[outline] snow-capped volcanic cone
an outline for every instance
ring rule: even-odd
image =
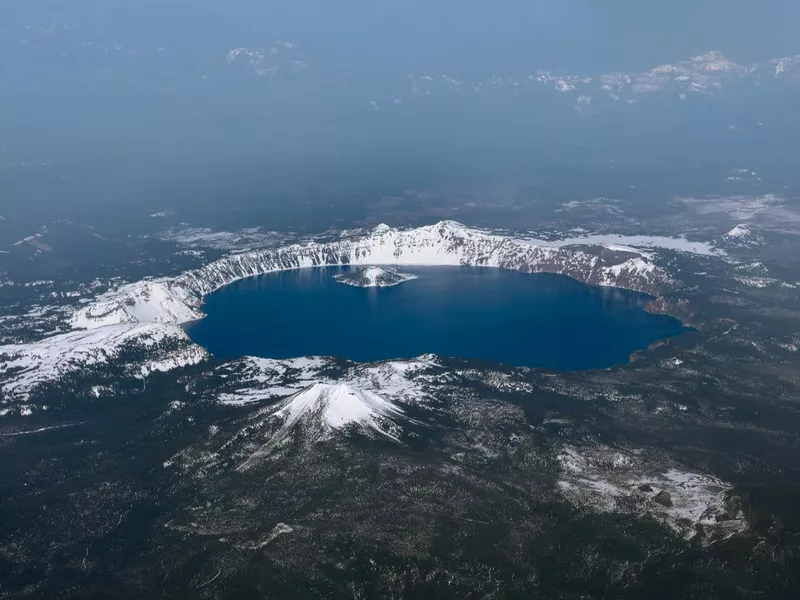
[[[360,287],[385,287],[394,286],[407,281],[418,278],[412,274],[401,273],[397,271],[376,266],[371,266],[352,273],[337,274],[333,278],[342,283],[348,285]]]

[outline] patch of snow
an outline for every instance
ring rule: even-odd
[[[227,251],[238,251],[277,246],[286,239],[286,234],[270,231],[264,231],[260,228],[250,228],[237,231],[217,231],[207,228],[190,227],[185,225],[181,225],[166,230],[157,235],[158,239],[179,244],[191,248],[206,248]]]
[[[725,235],[729,237],[743,237],[751,234],[752,232],[749,226],[743,224],[739,224],[727,232]]]
[[[780,285],[780,281],[772,278],[760,277],[748,277],[734,276],[734,279],[739,283],[748,287],[755,288],[765,288],[774,285]]]
[[[637,235],[607,234],[591,234],[548,241],[532,238],[525,238],[529,241],[538,244],[560,247],[575,245],[599,245],[609,249],[636,253],[646,255],[643,251],[663,249],[709,256],[719,255],[723,252],[707,242],[697,241],[691,241],[681,236],[676,237]]]
[[[332,384],[344,382],[360,389],[371,391],[395,403],[406,404],[416,404],[423,394],[412,379],[418,371],[436,364],[432,355],[425,355],[416,359],[405,361],[388,361],[371,365],[356,365],[337,380],[321,375],[320,371],[330,365],[331,359],[319,357],[304,357],[288,359],[269,359],[253,357],[246,357],[239,362],[235,377],[236,387],[217,395],[215,400],[224,405],[242,406],[289,396],[317,383]],[[226,373],[219,371],[215,375],[225,377]]]
[[[690,207],[699,214],[720,214],[742,224],[754,224],[762,228],[775,230],[797,235],[800,218],[800,212],[794,207],[789,205],[781,198],[773,194],[767,194],[762,196],[724,196],[702,197],[680,197],[675,201]]]
[[[102,395],[107,394],[112,392],[111,388],[104,386],[92,386],[89,391],[91,396],[99,399]]]
[[[566,92],[573,91],[577,88],[574,85],[568,82],[563,79],[557,79],[554,83],[555,89],[561,92]]]
[[[145,351],[146,356],[138,367],[143,374],[197,363],[207,358],[207,353],[200,347],[190,343],[185,333],[179,326],[148,323],[111,325],[87,330],[78,330],[60,334],[29,344],[10,345],[0,346],[0,374],[4,379],[1,390],[11,396],[25,399],[37,385],[54,380],[68,373],[84,369],[88,366],[104,363],[116,357],[124,348],[134,346]],[[100,388],[92,388],[89,392],[96,395]]]
[[[645,276],[655,270],[655,265],[642,258],[634,258],[625,262],[607,267],[602,267],[601,282],[610,282],[606,285],[613,285],[612,282],[620,280],[622,278],[633,278]]]
[[[737,509],[733,515],[726,499],[732,486],[715,477],[671,467],[665,469],[655,464],[649,464],[643,456],[600,446],[580,449],[566,446],[559,456],[561,472],[557,485],[565,496],[576,503],[583,504],[603,512],[641,512],[663,522],[684,538],[691,539],[696,533],[696,525],[703,525],[718,538],[728,537],[748,528],[742,512]]]
[[[418,278],[414,274],[401,273],[397,271],[376,266],[370,266],[353,273],[337,274],[333,278],[344,284],[359,287],[388,287],[397,285]]]
[[[197,307],[197,299],[182,287],[172,285],[168,279],[160,281],[145,281],[123,286],[98,298],[91,304],[79,310],[71,316],[71,324],[73,328],[93,329],[110,325],[129,323],[182,323],[201,318],[203,315]]]

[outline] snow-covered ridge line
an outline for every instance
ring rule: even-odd
[[[138,361],[127,365],[126,370],[131,376],[145,378],[155,372],[164,372],[203,361],[208,355],[204,349],[192,343],[181,328],[175,325],[156,323],[121,323],[85,330],[77,330],[49,337],[32,344],[0,345],[0,409],[12,399],[27,402],[30,392],[40,385],[57,380],[70,373],[95,368],[121,356],[126,350],[134,349],[140,357]],[[20,409],[20,414],[29,414],[29,410],[24,405]]]
[[[174,278],[130,284],[106,295],[76,313],[71,321],[74,327],[91,328],[120,323],[153,322],[178,324],[202,317],[200,306],[204,296],[237,280],[262,274],[301,268],[350,265],[447,266],[481,266],[503,268],[522,272],[562,274],[591,285],[615,287],[657,295],[669,280],[668,275],[639,253],[597,246],[549,246],[527,240],[490,234],[449,220],[434,225],[399,231],[381,224],[368,234],[325,243],[307,242],[274,249],[255,250],[229,256]]]
[[[445,74],[412,76],[409,92],[415,96],[427,97],[438,91],[479,92],[494,89],[513,89],[516,94],[526,90],[551,90],[570,99],[575,109],[582,112],[596,101],[608,100],[630,105],[649,95],[666,92],[674,95],[682,101],[697,95],[712,95],[725,88],[746,83],[759,86],[777,82],[795,83],[800,77],[800,55],[790,56],[746,64],[740,64],[728,59],[720,51],[712,51],[670,64],[663,64],[644,71],[622,71],[600,74],[580,74],[542,69],[524,76],[517,74],[494,75],[473,80],[460,80]]]

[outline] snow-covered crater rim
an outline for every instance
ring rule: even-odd
[[[201,307],[205,295],[243,278],[280,271],[313,267],[386,265],[399,266],[474,266],[500,268],[527,273],[547,273],[564,275],[589,285],[613,287],[657,295],[674,282],[664,270],[654,264],[648,253],[599,245],[554,246],[511,235],[504,235],[466,227],[453,221],[444,221],[433,225],[402,230],[382,226],[329,242],[308,242],[229,255],[199,268],[171,278],[150,279],[128,284],[99,296],[71,315],[71,330],[45,338],[35,343],[0,347],[0,356],[9,357],[0,370],[3,391],[24,400],[37,385],[58,379],[67,373],[84,370],[87,365],[112,361],[132,345],[145,350],[148,365],[130,365],[148,373],[200,362],[207,356],[205,350],[193,343],[179,325],[204,317]]]
[[[443,221],[433,225],[401,230],[382,225],[367,233],[329,242],[307,242],[274,249],[265,249],[230,255],[176,277],[129,284],[98,298],[75,313],[71,320],[72,328],[87,329],[123,323],[149,323],[180,324],[203,317],[200,307],[204,296],[224,286],[244,278],[278,271],[312,267],[381,265],[388,266],[480,266],[502,268],[524,272],[562,274],[591,285],[614,287],[658,295],[671,280],[664,271],[657,267],[646,253],[635,250],[586,245],[567,246],[546,245],[538,241],[473,229],[453,221]]]

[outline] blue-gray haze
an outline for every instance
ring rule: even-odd
[[[638,72],[716,49],[743,65],[800,52],[795,26],[800,20],[800,3],[791,1],[679,0],[668,2],[569,0],[458,1],[190,0],[8,0],[0,6],[0,146],[4,165],[53,164],[50,188],[33,190],[25,172],[3,169],[0,181],[9,212],[34,197],[58,197],[61,205],[93,199],[105,203],[169,193],[200,194],[213,182],[231,195],[258,187],[261,175],[273,172],[294,190],[303,173],[316,173],[315,180],[361,165],[372,172],[423,171],[434,183],[460,173],[510,179],[540,166],[591,165],[601,157],[647,157],[654,162],[714,160],[715,155],[784,155],[796,145],[794,109],[798,90],[761,85],[734,92],[724,89],[714,101],[698,97],[688,109],[671,95],[636,105],[594,103],[583,108],[565,94],[520,94],[514,83],[475,91],[476,81],[521,81],[543,69],[587,76],[620,71]],[[455,92],[412,95],[413,78],[446,76],[465,83]],[[246,51],[232,58],[229,53],[239,47]]]

